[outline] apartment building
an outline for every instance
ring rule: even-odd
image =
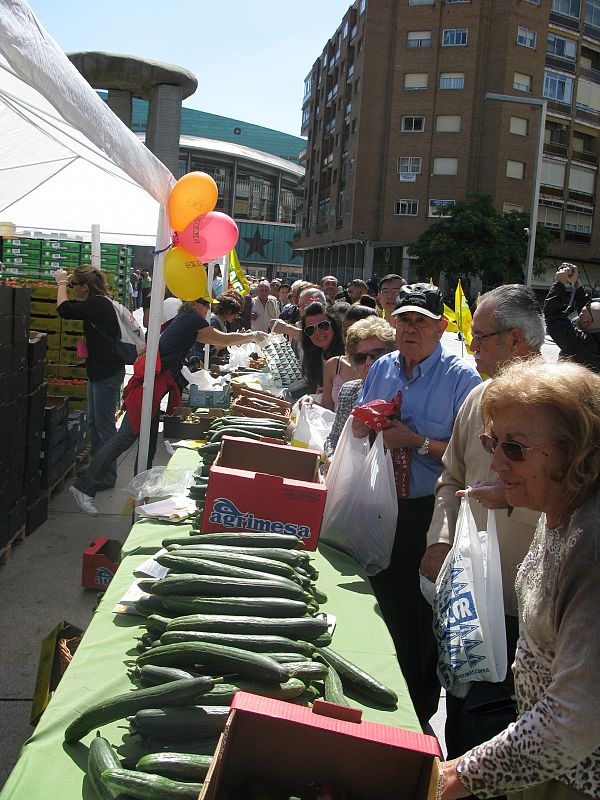
[[[585,263],[592,284],[600,278],[600,228],[595,215],[600,127],[600,0],[356,0],[306,77],[301,132],[308,137],[303,205],[297,219],[295,245],[304,254],[305,273],[314,278],[331,271],[345,279],[395,271],[414,279],[415,267],[405,250],[447,207],[471,192],[490,193],[498,211],[530,210],[534,169],[537,157],[541,117],[541,106],[486,99],[488,93],[547,101],[540,180],[538,219],[555,233],[547,277],[537,281],[541,285],[547,283],[556,263],[567,258]]]

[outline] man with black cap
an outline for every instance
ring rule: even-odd
[[[400,399],[400,416],[383,434],[384,443],[392,452],[398,499],[398,520],[390,566],[370,579],[384,619],[393,638],[398,658],[419,720],[424,726],[438,708],[439,686],[436,673],[437,649],[432,630],[431,608],[420,593],[419,565],[426,548],[426,537],[433,511],[435,484],[443,469],[442,458],[452,432],[454,420],[466,396],[481,380],[473,366],[442,347],[440,340],[447,326],[443,313],[443,297],[438,288],[428,284],[419,283],[402,287],[391,319],[396,329],[396,343],[398,350],[382,357],[371,367],[358,400],[358,405],[377,399]],[[371,431],[356,418],[353,422],[353,434],[364,438]]]

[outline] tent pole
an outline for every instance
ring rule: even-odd
[[[210,262],[208,266],[207,275],[207,296],[211,298],[213,297],[212,292],[212,287],[214,275],[214,263]],[[207,342],[204,346],[204,369],[209,370],[210,346]],[[206,316],[207,321],[209,322],[212,315],[210,308]]]
[[[101,270],[101,258],[100,235],[100,225],[96,224],[92,224],[91,229],[91,265],[95,268]]]
[[[157,253],[154,257],[154,264],[147,336],[146,356],[143,387],[142,408],[139,443],[137,473],[145,471],[148,458],[154,384],[155,367],[159,341],[165,289],[164,262],[165,253],[161,251],[168,247],[170,240],[170,229],[166,209],[162,204],[159,213],[156,241],[156,248]]]

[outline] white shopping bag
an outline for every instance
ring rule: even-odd
[[[453,546],[442,566],[436,582],[436,593],[433,603],[434,631],[438,644],[438,676],[442,685],[457,697],[465,696],[472,681],[498,682],[505,679],[507,668],[507,658],[501,566],[494,512],[488,511],[487,531],[478,532],[468,501],[468,496],[464,496],[461,503]]]
[[[368,575],[373,575],[389,566],[394,541],[398,509],[396,489],[391,454],[384,449],[382,432],[378,434],[372,447],[368,450],[368,438],[358,439],[352,435],[352,417],[349,417],[343,429],[326,477],[328,491],[321,531],[320,540],[350,554]]]
[[[317,450],[323,454],[324,444],[331,430],[335,417],[335,413],[321,406],[314,404],[310,406],[307,404],[302,404],[291,442],[292,446],[308,448]]]

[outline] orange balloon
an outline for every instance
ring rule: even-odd
[[[165,256],[164,266],[165,282],[170,291],[177,297],[184,301],[192,301],[202,297],[207,297],[207,276],[205,268],[195,255],[179,247],[174,247],[169,250]]]
[[[212,211],[215,207],[218,199],[218,188],[213,178],[205,172],[192,172],[185,175],[177,181],[169,196],[169,214],[171,229],[175,231],[182,231],[194,218]]]

